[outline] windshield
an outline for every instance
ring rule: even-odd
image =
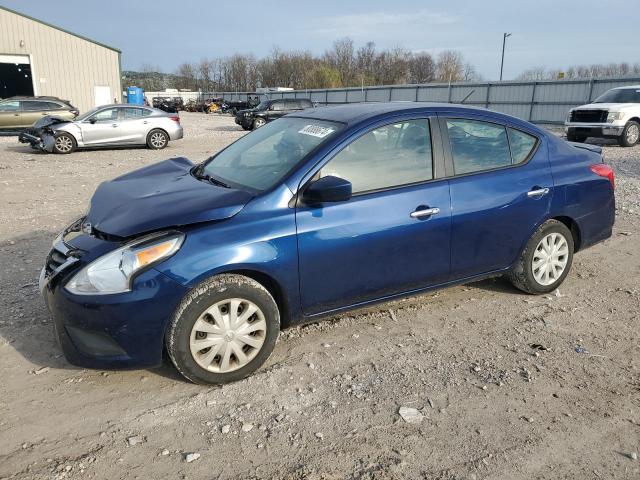
[[[602,95],[597,98],[593,103],[640,103],[640,89],[632,88],[627,88],[625,89],[613,89],[606,92]]]
[[[97,107],[84,113],[79,116],[74,120],[78,121],[82,121],[89,118],[90,117],[96,113],[99,109],[104,108],[102,107]]]
[[[209,160],[199,169],[198,176],[208,177],[220,183],[243,186],[260,191],[267,190],[276,184],[300,162],[313,149],[333,136],[341,128],[340,124],[321,120],[287,117],[269,123],[238,140]]]

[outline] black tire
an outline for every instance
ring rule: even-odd
[[[198,285],[184,298],[168,324],[165,340],[168,354],[176,368],[187,380],[199,384],[223,384],[240,380],[255,372],[268,358],[275,346],[280,330],[280,314],[276,303],[270,293],[259,283],[251,278],[234,274],[222,274],[214,277]],[[191,353],[190,342],[194,325],[207,309],[221,301],[234,298],[246,299],[260,309],[266,323],[266,330],[261,348],[247,364],[229,372],[214,372],[206,369],[198,364]]]
[[[77,144],[76,140],[73,135],[66,132],[62,132],[55,134],[53,149],[53,152],[57,154],[68,154],[73,152],[77,148]]]
[[[548,220],[538,228],[527,243],[519,258],[508,275],[510,280],[514,286],[523,291],[532,294],[546,294],[556,289],[564,280],[570,271],[572,263],[574,250],[574,243],[571,231],[561,222],[554,220]],[[566,264],[560,276],[551,283],[546,285],[539,282],[535,279],[533,264],[534,256],[539,245],[543,239],[552,233],[559,234],[564,238],[567,244]]]
[[[621,135],[618,139],[619,145],[623,147],[630,147],[634,145],[639,142],[640,136],[640,123],[633,121],[629,121],[626,125]]]
[[[567,139],[568,141],[582,143],[586,141],[587,137],[583,136],[579,136],[574,133],[570,131],[568,132],[567,133]]]
[[[260,117],[259,117],[255,119],[254,120],[252,124],[252,129],[254,130],[259,128],[265,125],[266,124],[266,120],[264,118]]]
[[[158,129],[154,129],[149,132],[147,136],[146,143],[149,149],[157,150],[164,149],[168,144],[170,139],[168,135],[165,131]]]

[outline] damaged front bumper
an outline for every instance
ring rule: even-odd
[[[29,143],[32,148],[46,152],[51,153],[53,152],[53,148],[55,141],[54,135],[44,132],[36,132],[32,130],[28,130],[20,134],[18,139],[22,143]]]

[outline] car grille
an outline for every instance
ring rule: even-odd
[[[605,123],[607,118],[608,112],[607,110],[574,110],[571,115],[571,122],[582,123]]]
[[[51,275],[53,273],[66,263],[69,258],[68,251],[66,252],[61,251],[61,249],[54,247],[50,252],[47,257],[45,265],[47,276]]]

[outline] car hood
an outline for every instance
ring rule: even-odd
[[[600,110],[617,111],[629,108],[636,108],[640,107],[640,104],[634,103],[593,103],[589,104],[576,107],[571,110],[592,110],[596,109]]]
[[[64,123],[72,123],[71,121],[58,116],[52,115],[48,115],[41,118],[34,123],[32,128],[38,129]]]
[[[92,228],[106,234],[124,238],[162,229],[203,222],[221,220],[232,217],[240,211],[253,196],[249,192],[217,186],[197,179],[189,173],[194,164],[186,158],[175,158],[152,165],[100,184],[91,200],[90,208],[86,220]]]

